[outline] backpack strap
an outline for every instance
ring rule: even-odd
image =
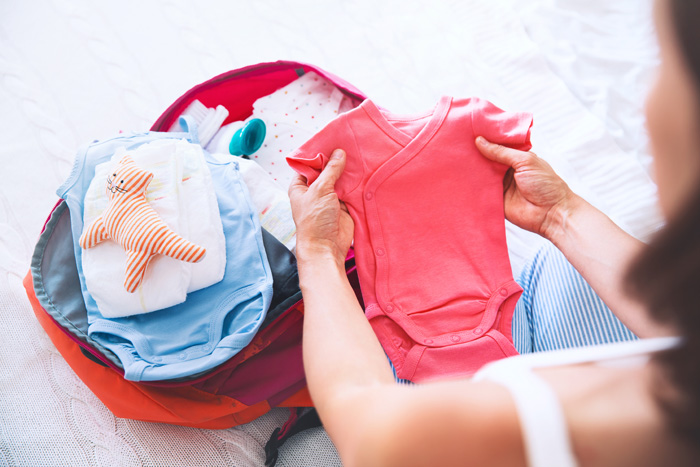
[[[265,446],[265,467],[271,467],[275,466],[278,459],[279,449],[289,438],[302,431],[322,425],[315,408],[309,408],[299,407],[297,408],[290,408],[290,416],[283,426],[279,427],[274,430]]]

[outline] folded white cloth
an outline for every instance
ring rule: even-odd
[[[291,206],[287,191],[274,181],[270,175],[255,162],[242,158],[238,158],[240,172],[247,187],[252,201],[255,207],[260,220],[261,226],[294,253],[296,238],[296,228],[292,216]]]
[[[148,265],[142,284],[135,293],[129,293],[123,288],[126,254],[120,245],[112,241],[106,241],[93,248],[83,251],[82,260],[87,290],[96,302],[100,313],[108,319],[146,313],[173,306],[184,301],[187,293],[215,284],[223,278],[226,264],[225,241],[218,205],[211,178],[201,147],[183,140],[156,140],[129,152],[138,166],[155,174],[146,193],[148,201],[168,226],[184,238],[207,249],[206,257],[198,263],[187,263],[160,255],[155,256]],[[95,175],[85,195],[84,225],[88,225],[107,207],[108,199],[105,188],[107,174],[112,167],[127,151],[121,147],[108,163],[97,165]]]
[[[199,263],[187,263],[191,268],[192,272],[188,292],[192,292],[212,285],[222,280],[224,276],[226,265],[226,243],[216,195],[210,171],[200,145],[190,143],[184,140],[174,142],[176,158],[183,164],[183,174],[180,195],[180,204],[185,216],[185,222],[188,228],[191,241],[206,248],[208,254]]]

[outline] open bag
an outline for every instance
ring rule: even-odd
[[[117,417],[203,428],[222,429],[249,422],[269,411],[273,407],[308,407],[312,405],[305,383],[301,350],[303,307],[293,254],[271,235],[263,231],[263,241],[273,280],[284,280],[276,285],[266,317],[250,343],[228,360],[212,369],[190,377],[158,381],[133,381],[124,378],[124,369],[116,355],[88,335],[88,318],[76,260],[70,208],[62,198],[50,214],[38,240],[24,284],[36,317],[56,347],[77,375]],[[209,107],[224,106],[230,113],[225,123],[249,118],[255,101],[286,85],[310,70],[330,81],[356,106],[366,98],[361,92],[341,79],[314,66],[293,62],[280,61],[255,65],[222,74],[194,87],[174,102],[151,127],[152,132],[168,132],[183,112],[195,99]],[[346,261],[346,272],[360,297],[352,249]],[[289,424],[274,434],[280,438],[296,431],[292,428],[301,412],[293,409]],[[116,145],[132,135],[119,135],[107,143]],[[102,142],[95,142],[81,150],[87,155]]]

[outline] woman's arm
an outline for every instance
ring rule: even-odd
[[[623,293],[623,282],[628,264],[643,247],[643,243],[623,231],[604,214],[573,192],[548,164],[533,153],[520,151],[491,143],[482,138],[477,138],[476,145],[485,157],[511,167],[504,181],[504,198],[506,218],[515,225],[539,234],[554,243],[620,320],[633,332],[640,337],[671,335],[672,331],[666,329],[651,319],[643,306]]]
[[[674,335],[674,333],[651,319],[643,306],[623,292],[624,288],[624,277],[630,262],[641,250],[644,244],[625,232],[610,220],[607,216],[577,195],[566,206],[561,206],[552,214],[547,237],[567,258],[620,320],[639,337],[650,337],[666,335]]]
[[[503,388],[489,383],[451,382],[414,386],[396,385],[386,357],[357,300],[345,274],[344,260],[352,238],[353,222],[333,191],[334,184],[342,172],[345,162],[343,152],[335,152],[327,166],[316,181],[308,189],[302,177],[296,178],[289,190],[297,231],[297,259],[305,309],[303,344],[304,363],[309,390],[325,428],[347,466],[474,465],[524,465],[524,454],[518,419],[510,396]]]
[[[338,389],[344,386],[393,383],[393,376],[387,359],[347,279],[344,261],[352,241],[354,226],[348,212],[339,201],[334,191],[334,185],[345,167],[345,153],[336,149],[318,179],[308,188],[304,177],[298,176],[292,183],[289,191],[294,218],[297,228],[297,260],[301,288],[304,299],[305,312],[303,349],[307,380],[314,400],[320,413],[327,412],[326,404],[337,404]]]
[[[348,451],[353,452],[371,420],[367,419],[365,410],[373,401],[364,394],[383,385],[393,385],[393,376],[387,359],[347,279],[344,264],[345,257],[351,244],[354,226],[349,215],[338,200],[333,187],[345,167],[345,153],[336,150],[318,179],[308,189],[302,176],[293,181],[289,191],[297,232],[297,261],[305,311],[303,339],[303,352],[305,372],[310,393],[325,428],[345,459]]]
[[[349,284],[344,268],[328,255],[309,255],[299,262],[299,274],[305,309],[303,340],[303,353],[306,376],[311,396],[329,435],[342,453],[343,443],[355,446],[361,444],[358,439],[373,420],[367,418],[365,409],[372,404],[372,398],[366,394],[385,386],[394,385],[394,379],[387,359]]]

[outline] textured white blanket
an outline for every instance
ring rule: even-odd
[[[643,99],[658,59],[650,18],[650,0],[488,0],[314,2],[310,0],[208,1],[171,0],[104,2],[81,0],[36,0],[0,3],[0,118],[2,175],[0,185],[0,397],[0,465],[143,466],[259,466],[264,462],[263,446],[272,430],[284,421],[286,410],[277,410],[245,426],[218,432],[116,419],[76,377],[35,320],[21,284],[44,219],[56,201],[55,190],[68,175],[78,145],[122,131],[146,131],[165,108],[188,88],[224,71],[259,62],[287,59],[314,63],[352,82],[380,105],[400,114],[430,109],[441,94],[485,97],[505,109],[534,112],[533,150],[550,161],[572,186],[635,235],[645,238],[659,227],[642,115]],[[283,450],[278,466],[339,466],[334,449],[321,429],[295,437]],[[541,240],[509,226],[509,244],[515,275]]]

